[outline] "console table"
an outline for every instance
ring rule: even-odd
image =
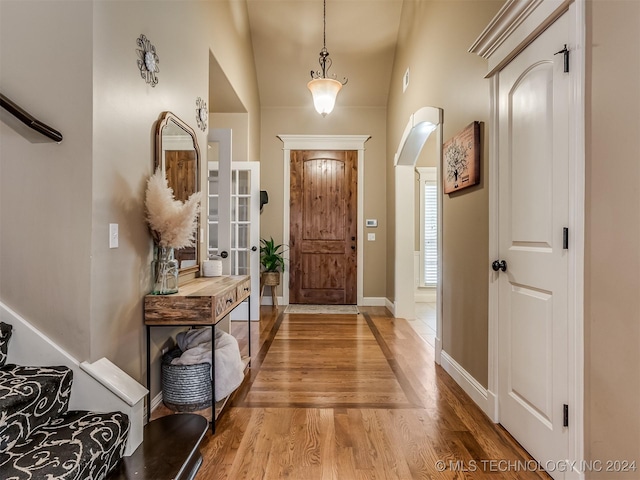
[[[210,326],[213,330],[216,324],[220,321],[239,305],[244,299],[249,299],[249,313],[250,311],[250,276],[222,276],[220,277],[199,277],[179,287],[179,292],[168,295],[146,295],[144,303],[144,319],[146,327],[147,351],[147,384],[149,391],[147,398],[147,421],[149,421],[151,406],[150,379],[150,328],[156,326],[182,326],[189,327]],[[222,408],[216,410],[215,393],[215,375],[212,375],[212,407],[211,421],[212,431],[215,432],[215,421]],[[248,341],[248,357],[244,362],[249,365],[251,354],[250,315],[247,315]],[[212,331],[212,372],[215,372],[215,336]]]

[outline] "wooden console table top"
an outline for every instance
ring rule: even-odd
[[[150,294],[145,296],[144,313],[145,325],[169,325],[212,325],[219,321],[250,295],[250,276],[222,276],[220,277],[199,277],[179,287],[179,291],[175,294],[163,295],[154,295]]]

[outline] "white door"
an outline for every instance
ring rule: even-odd
[[[563,71],[563,55],[553,55],[568,44],[569,20],[566,13],[499,72],[499,147],[499,242],[500,260],[506,261],[506,271],[497,273],[499,277],[499,402],[500,422],[535,459],[541,462],[566,460],[568,453],[568,433],[564,425],[564,404],[568,404],[568,318],[568,253],[563,247],[563,228],[568,226],[569,153],[568,144],[568,103],[570,74]],[[555,479],[564,478],[564,473],[550,472]]]

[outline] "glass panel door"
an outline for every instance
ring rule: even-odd
[[[230,194],[227,198],[221,194],[217,194],[217,184],[221,179],[220,162],[209,162],[209,228],[208,253],[214,255],[219,255],[225,245],[229,245],[228,250],[229,272],[223,272],[233,275],[251,275],[251,320],[259,320],[259,315],[260,263],[259,265],[260,211],[259,162],[231,162],[231,177]],[[230,217],[228,229],[218,224],[222,221],[222,216],[217,216],[215,203],[224,204],[228,198],[229,204]],[[246,307],[239,306],[232,314],[232,319],[246,319]],[[228,239],[225,235],[224,231],[228,231]]]

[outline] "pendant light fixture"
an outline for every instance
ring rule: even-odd
[[[312,80],[308,82],[307,86],[312,93],[315,109],[324,117],[332,111],[334,107],[336,98],[338,93],[348,80],[345,77],[342,82],[338,81],[335,74],[327,78],[327,72],[332,65],[332,61],[329,57],[329,53],[326,47],[326,0],[323,0],[323,47],[319,55],[319,60],[320,70],[316,71],[311,71]]]

